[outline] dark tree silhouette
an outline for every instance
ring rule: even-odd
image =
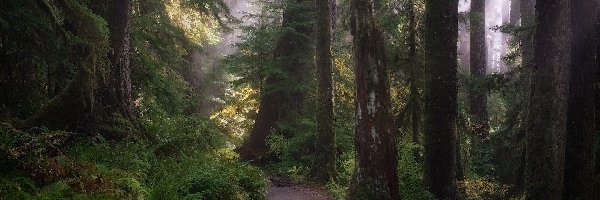
[[[561,199],[563,187],[566,127],[567,117],[566,113],[567,107],[569,68],[571,64],[571,46],[570,15],[571,7],[570,0],[549,0],[537,2],[536,9],[537,25],[534,36],[534,62],[532,74],[528,120],[528,127],[526,135],[526,152],[525,185],[526,199]]]
[[[598,1],[572,1],[571,29],[572,33],[571,42],[571,61],[568,104],[567,115],[567,128],[565,160],[565,174],[563,199],[586,199],[590,198],[591,182],[594,169],[594,145],[595,121],[594,98],[593,94],[594,76],[594,70],[596,63],[594,44],[595,28],[598,18]]]
[[[429,71],[430,75],[426,96],[425,109],[426,116],[425,135],[425,185],[434,196],[439,199],[457,199],[457,188],[455,176],[456,127],[457,107],[457,52],[458,18],[458,0],[426,0],[425,39],[426,66]]]
[[[316,38],[316,56],[318,76],[318,86],[317,135],[315,143],[314,161],[311,170],[311,176],[315,179],[324,183],[335,176],[336,172],[336,157],[335,134],[333,126],[334,122],[333,101],[333,82],[332,77],[333,75],[331,49],[331,27],[330,2],[323,0],[316,0],[316,9],[317,13],[315,34]]]
[[[472,119],[472,125],[473,133],[481,138],[485,138],[488,136],[489,130],[487,106],[487,89],[480,84],[485,77],[487,66],[486,68],[487,53],[485,37],[485,0],[471,0],[470,29],[470,70],[471,76],[475,82],[474,86],[469,92],[469,102],[470,114]]]
[[[309,23],[311,19],[312,5],[313,1],[307,0],[297,0],[295,1],[287,1],[283,14],[282,28],[283,32],[279,38],[276,45],[273,59],[280,65],[281,73],[277,73],[269,75],[264,82],[261,91],[259,110],[255,122],[254,126],[249,135],[247,140],[242,148],[238,150],[242,158],[248,160],[262,160],[267,153],[268,149],[265,139],[269,136],[272,131],[277,129],[278,123],[293,123],[299,120],[295,119],[302,110],[306,91],[307,80],[310,75],[310,67],[311,60],[312,42],[309,38],[313,30],[311,23]]]

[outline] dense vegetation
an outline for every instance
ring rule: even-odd
[[[335,199],[592,199],[600,195],[600,119],[600,64],[597,38],[600,34],[600,1],[510,0],[501,26],[485,29],[491,1],[426,0],[199,0],[5,0],[0,2],[0,199],[266,199],[268,175],[288,176],[294,181],[325,186]],[[506,37],[501,50],[489,51],[488,33],[501,32]],[[489,57],[500,51],[502,71],[491,72]],[[459,12],[459,3],[470,5],[470,12]],[[461,49],[466,42],[470,50]]]

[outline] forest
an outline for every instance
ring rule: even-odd
[[[480,199],[547,200],[600,200],[600,0],[62,0],[0,0],[0,200],[119,199],[180,200],[322,200],[337,199],[360,200],[476,200]]]

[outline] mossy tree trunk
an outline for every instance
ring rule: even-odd
[[[571,46],[570,15],[571,7],[570,0],[546,0],[537,2],[536,9],[537,25],[534,36],[534,67],[532,72],[530,101],[529,105],[528,126],[526,138],[526,161],[525,175],[526,181],[525,185],[526,199],[561,199],[563,190],[566,128],[567,116],[567,103],[569,79],[569,67],[571,63]]]
[[[308,90],[308,79],[310,75],[310,70],[312,50],[312,42],[310,38],[313,30],[311,23],[312,1],[308,0],[292,0],[286,1],[281,28],[284,31],[278,40],[275,48],[274,59],[281,69],[279,73],[270,74],[266,78],[260,91],[259,110],[253,127],[244,145],[238,150],[242,159],[258,161],[264,159],[268,151],[268,147],[265,141],[272,131],[278,129],[278,123],[297,123],[299,114],[305,109],[304,104],[306,94]]]
[[[568,104],[567,115],[567,128],[565,160],[565,177],[563,199],[586,199],[592,196],[587,196],[591,190],[591,182],[594,169],[594,145],[595,123],[594,96],[592,95],[594,91],[594,70],[596,63],[594,44],[595,30],[599,3],[596,1],[572,1],[572,18],[571,29],[572,33],[571,42],[571,61]]]
[[[110,50],[108,55],[110,66],[105,79],[101,81],[98,96],[101,109],[108,114],[117,113],[130,120],[134,120],[133,110],[132,87],[130,62],[131,46],[130,31],[131,11],[131,0],[97,0],[92,4],[92,9],[98,14],[104,17],[107,21],[110,34]]]
[[[470,27],[470,70],[471,76],[474,81],[473,87],[469,90],[469,106],[470,110],[471,124],[474,135],[484,138],[488,137],[489,130],[487,106],[487,88],[481,86],[486,75],[486,68],[487,53],[485,37],[485,0],[471,0]]]
[[[318,89],[317,96],[318,100],[317,121],[317,134],[315,144],[314,161],[311,170],[311,176],[318,181],[324,183],[334,177],[336,173],[336,151],[334,126],[333,95],[333,84],[332,75],[333,71],[331,49],[331,27],[330,4],[327,0],[315,0],[316,8],[316,24],[315,28],[316,44],[316,58],[318,74]]]
[[[383,37],[375,22],[372,4],[372,0],[351,0],[351,33],[353,37],[353,54],[354,58],[356,117],[355,138],[356,166],[347,199],[400,199],[397,169],[396,138],[389,109],[391,104]]]
[[[457,101],[457,47],[458,25],[458,0],[426,0],[425,37],[426,68],[429,72],[428,86],[426,94],[425,109],[426,116],[425,129],[425,185],[432,194],[438,199],[457,199],[457,189],[455,171],[456,120],[458,112]]]
[[[105,68],[104,62],[108,45],[108,35],[103,31],[106,27],[97,20],[96,16],[76,1],[66,0],[55,1],[55,6],[63,12],[65,17],[63,28],[66,38],[68,34],[66,32],[70,32],[76,37],[81,39],[81,41],[70,41],[68,53],[71,62],[77,66],[77,72],[75,76],[61,92],[41,108],[37,113],[20,123],[15,124],[17,128],[24,128],[36,126],[44,126],[53,129],[57,129],[73,131],[90,131],[91,124],[96,120],[93,114],[98,108],[95,107],[96,84],[101,71]]]

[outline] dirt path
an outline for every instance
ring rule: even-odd
[[[295,183],[287,178],[275,175],[267,174],[267,176],[269,179],[269,184],[267,190],[267,200],[333,200],[334,198],[328,193],[326,189],[322,187],[318,187]]]

